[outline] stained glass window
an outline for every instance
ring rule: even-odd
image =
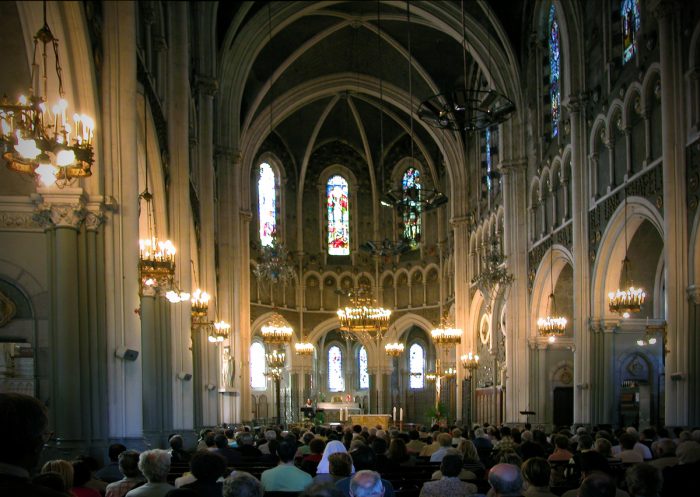
[[[350,251],[349,232],[349,206],[348,183],[343,177],[336,175],[328,179],[327,186],[328,231],[328,251],[329,255],[349,255]]]
[[[275,174],[271,166],[267,163],[262,163],[259,168],[258,191],[258,201],[260,242],[262,246],[271,246],[276,226],[276,181]]]
[[[405,240],[416,242],[420,240],[421,230],[420,205],[421,189],[422,188],[420,175],[420,171],[412,167],[406,170],[403,175],[402,181],[403,203],[404,209],[402,217],[404,228],[403,236]]]
[[[624,65],[633,58],[637,51],[637,34],[640,28],[641,20],[639,0],[623,0],[621,6],[621,19],[622,25],[623,47],[622,61]]]
[[[492,164],[491,141],[491,132],[488,127],[485,131],[485,150],[486,172],[486,180],[487,190],[491,192],[492,184],[491,176],[492,170]]]
[[[551,111],[552,137],[557,136],[558,132],[561,111],[560,78],[560,38],[559,27],[556,15],[555,6],[551,5],[549,15],[549,54],[550,76],[550,93]]]
[[[257,341],[252,343],[250,350],[250,382],[252,389],[266,389],[265,364],[265,350],[263,344]]]
[[[342,354],[341,349],[337,346],[333,345],[328,350],[328,384],[330,392],[335,392],[344,391],[345,387]]]
[[[358,356],[359,374],[359,389],[368,389],[369,387],[368,360],[367,349],[363,346],[359,350]]]
[[[425,352],[423,347],[417,343],[414,343],[409,349],[409,365],[410,379],[409,384],[410,388],[415,389],[424,388],[425,376]]]

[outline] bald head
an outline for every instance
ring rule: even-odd
[[[369,470],[360,470],[351,479],[349,491],[351,497],[382,497],[384,494],[384,487],[380,475],[376,472]]]
[[[494,491],[499,497],[503,497],[520,494],[522,489],[523,482],[520,470],[516,465],[502,463],[493,466],[489,472],[488,480]]]

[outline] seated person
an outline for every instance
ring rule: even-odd
[[[335,484],[342,479],[349,477],[354,473],[353,463],[350,455],[346,452],[337,452],[329,455],[328,460],[329,473],[317,473],[313,480],[314,484],[331,483],[335,488]]]
[[[220,455],[211,451],[199,451],[193,455],[190,465],[191,471],[196,480],[192,482],[184,485],[180,488],[195,490],[199,496],[208,497],[220,496],[222,493],[222,483],[218,481],[226,472],[227,468],[225,459]]]
[[[96,478],[108,483],[114,482],[120,480],[122,477],[118,464],[118,458],[119,454],[128,449],[122,444],[117,443],[109,446],[108,455],[110,462],[95,473]]]
[[[321,439],[313,438],[309,445],[310,449],[310,453],[303,457],[300,467],[302,470],[308,473],[312,476],[315,476],[317,472],[317,468],[322,459],[326,445]],[[341,443],[337,441],[332,441],[328,443],[330,444],[334,442]]]
[[[277,452],[280,460],[279,464],[274,468],[264,471],[261,475],[261,481],[264,491],[277,491],[300,492],[311,483],[312,478],[309,474],[294,466],[294,456],[296,452],[296,441],[293,436],[289,436],[280,442]]]
[[[474,484],[465,482],[460,480],[459,476],[462,469],[462,459],[459,453],[447,453],[442,459],[440,471],[442,475],[441,479],[434,481],[424,483],[420,493],[420,497],[441,497],[445,496],[456,497],[463,497],[477,493],[477,488]]]
[[[263,489],[261,483],[249,473],[241,471],[235,471],[232,475],[225,479],[223,483],[222,494],[223,497],[263,497]]]
[[[476,479],[476,475],[471,471],[466,469],[462,466],[456,476],[459,480],[472,480]],[[451,448],[445,453],[445,456],[450,455],[457,455],[463,463],[462,455],[459,451],[459,449]],[[444,475],[441,469],[434,472],[431,477],[431,480],[438,480],[442,479]]]
[[[138,468],[139,452],[132,450],[126,450],[119,454],[118,461],[120,471],[123,475],[122,479],[107,485],[105,497],[123,497],[128,491],[146,482]]]

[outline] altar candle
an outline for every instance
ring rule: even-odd
[[[345,410],[345,421],[348,421],[349,417],[349,408],[346,407]]]
[[[395,421],[396,421],[396,408],[394,405],[393,410],[392,420]]]
[[[403,423],[403,408],[401,407],[399,412],[400,412],[399,418],[401,423],[402,421]]]

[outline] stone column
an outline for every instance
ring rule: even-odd
[[[698,426],[700,423],[700,320],[700,290],[696,287],[690,287],[688,291],[690,307],[689,312],[689,320],[690,332],[687,346],[689,354],[688,384],[689,396],[689,413],[688,426]]]
[[[60,190],[38,188],[41,199],[34,218],[43,225],[47,233],[49,261],[50,309],[49,334],[52,354],[50,410],[55,438],[63,451],[85,449],[91,440],[90,419],[90,405],[83,405],[82,389],[90,386],[83,384],[85,377],[81,372],[81,314],[79,266],[78,236],[86,213],[83,190],[79,188],[67,188]],[[74,407],[71,409],[58,409],[60,405]]]
[[[169,23],[170,43],[168,53],[168,99],[165,111],[168,122],[168,146],[170,179],[168,193],[169,234],[177,249],[175,280],[184,291],[192,289],[191,251],[193,235],[190,228],[192,217],[190,198],[189,130],[190,68],[189,11],[186,3],[173,3],[169,8]],[[191,310],[189,301],[170,305],[172,349],[169,354],[173,359],[169,380],[173,388],[172,407],[174,427],[178,429],[195,429],[193,411],[194,399],[203,395],[201,391],[193,392],[193,382],[182,379],[193,372],[193,357],[188,345],[191,337]]]
[[[454,245],[453,252],[455,272],[454,276],[455,288],[455,328],[463,330],[462,343],[471,345],[474,340],[474,329],[470,335],[468,328],[470,321],[470,283],[472,276],[469,265],[469,238],[470,218],[464,217],[451,219]],[[459,364],[459,347],[455,351],[457,373],[456,382],[460,385],[464,377],[465,372]],[[458,415],[462,401],[462,391],[458,387],[456,398],[457,413],[452,413],[451,419],[455,419]],[[441,262],[440,283],[440,301],[444,302],[445,293],[444,284],[445,286]]]
[[[243,421],[251,419],[252,415],[249,362],[249,349],[252,338],[250,315],[250,261],[249,228],[252,218],[251,212],[247,210],[240,210],[238,214],[239,219],[238,232],[238,242],[235,248],[237,256],[238,288],[238,300],[237,304],[238,314],[238,325],[240,339],[241,379],[242,411],[241,415]]]
[[[213,128],[214,122],[213,101],[218,88],[217,80],[206,74],[196,74],[195,79],[195,88],[198,104],[198,143],[200,226],[199,279],[200,285],[214,297],[210,311],[210,319],[217,317],[230,323],[231,317],[218,308],[218,296],[216,276],[215,245],[215,194],[214,181],[215,175],[213,141]],[[203,351],[203,369],[200,373],[203,383],[217,385],[219,381],[219,361],[220,347],[206,347]],[[217,391],[203,388],[198,395],[202,396],[202,425],[214,425],[218,423],[219,406]]]
[[[528,355],[523,353],[527,348],[528,327],[527,250],[527,210],[526,161],[516,161],[502,166],[503,176],[504,221],[504,246],[508,271],[515,278],[510,288],[506,290],[509,294],[507,301],[506,358],[505,405],[505,422],[517,422],[522,418],[518,412],[528,407]],[[500,333],[500,326],[493,327],[493,333]],[[500,316],[494,315],[493,319],[498,320]]]
[[[143,431],[147,446],[158,447],[160,428],[159,420],[161,419],[163,406],[159,403],[158,387],[159,383],[158,366],[159,356],[156,336],[159,331],[156,327],[156,291],[154,287],[144,285],[142,290],[140,310],[141,324],[141,351],[143,390],[142,394],[143,416]]]
[[[687,243],[687,213],[685,205],[686,189],[684,143],[684,123],[682,63],[682,27],[680,21],[680,3],[674,0],[654,0],[650,5],[658,21],[659,35],[662,125],[664,221],[664,245],[666,260],[666,312],[669,352],[666,362],[666,384],[665,423],[669,426],[685,426],[688,422],[688,382],[687,378],[689,362],[688,341],[688,304],[685,295],[688,278]],[[675,382],[671,376],[676,372],[684,373],[685,378]]]
[[[103,2],[104,21],[102,34],[104,59],[102,66],[102,110],[99,123],[104,179],[104,193],[107,206],[104,233],[104,253],[105,323],[108,393],[103,402],[108,410],[110,438],[124,440],[130,446],[141,442],[142,432],[141,357],[131,363],[114,357],[114,350],[121,346],[140,351],[140,325],[138,315],[134,312],[139,306],[138,246],[139,232],[137,129],[136,97],[136,2]]]
[[[591,423],[590,389],[583,387],[591,384],[591,343],[589,327],[590,305],[590,278],[588,220],[588,200],[591,194],[589,187],[589,175],[587,169],[586,133],[585,129],[584,100],[576,96],[570,96],[567,103],[571,124],[572,163],[571,172],[572,196],[572,252],[574,264],[573,271],[573,311],[572,322],[575,348],[574,359],[574,423]]]

